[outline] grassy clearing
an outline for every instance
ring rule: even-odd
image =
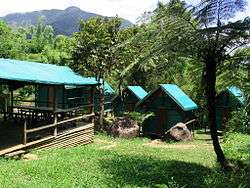
[[[0,172],[0,183],[2,187],[102,187],[204,187],[229,187],[250,186],[250,172],[246,170],[236,173],[224,173],[218,170],[215,161],[215,157],[211,145],[211,141],[208,135],[200,134],[195,134],[195,141],[184,143],[172,143],[152,142],[148,139],[142,138],[131,140],[116,139],[102,135],[96,136],[95,143],[90,145],[73,148],[42,151],[32,151],[39,156],[39,160],[32,161],[12,160],[0,160],[1,171]],[[227,155],[232,158],[244,160],[245,162],[249,161],[249,146],[250,136],[235,134],[228,137],[229,141],[224,145]],[[244,138],[239,148],[237,139]],[[239,149],[248,147],[248,150],[242,150],[239,155]]]

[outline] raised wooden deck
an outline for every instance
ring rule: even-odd
[[[6,154],[20,150],[25,150],[33,148],[38,149],[58,148],[69,147],[74,147],[74,146],[87,144],[93,142],[94,136],[94,124],[92,123],[84,124],[84,125],[65,131],[61,133],[56,136],[52,136],[41,139],[36,141],[30,142],[26,144],[20,144],[10,147],[6,149],[0,150],[0,156],[2,156]]]

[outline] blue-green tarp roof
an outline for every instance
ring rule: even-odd
[[[236,97],[241,104],[244,104],[246,99],[244,94],[242,90],[235,86],[229,86],[231,87],[227,87],[227,89],[232,95]]]
[[[134,94],[138,99],[142,100],[148,93],[140,86],[130,86],[126,87],[133,93],[134,93]]]
[[[110,94],[115,94],[115,91],[108,82],[105,81],[104,84],[104,92]]]
[[[0,79],[14,81],[16,81],[34,83],[54,85],[93,85],[97,84],[97,82],[90,78],[86,78],[76,74],[73,70],[66,66],[60,66],[49,64],[32,62],[15,60],[7,59],[0,59]]]
[[[185,111],[193,110],[198,108],[197,104],[187,95],[183,92],[183,90],[176,85],[174,84],[162,84],[160,85],[169,96]]]
[[[104,81],[104,90],[105,94],[114,94],[115,92],[115,91],[108,82]],[[95,77],[91,77],[89,78],[96,82],[98,82],[96,78]],[[102,84],[103,79],[100,79],[100,84]]]
[[[160,86],[155,90],[154,90],[147,95],[144,99],[137,104],[137,106],[141,104],[145,101],[155,92],[160,88],[161,89],[171,98],[185,111],[188,111],[193,110],[198,108],[197,104],[187,95],[183,92],[183,90],[176,85],[174,84],[160,84]]]
[[[107,94],[115,94],[115,90],[112,88],[110,84],[105,81],[104,82],[104,90],[106,91],[103,91]],[[78,87],[70,85],[66,85],[65,88],[67,89],[71,89],[78,88]],[[88,79],[89,79],[97,83],[98,83],[96,79],[97,78],[92,77],[88,77]]]

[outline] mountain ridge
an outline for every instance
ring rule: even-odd
[[[14,28],[21,27],[25,27],[31,25],[36,25],[40,17],[44,17],[45,19],[45,23],[52,26],[54,30],[55,35],[67,35],[67,36],[71,35],[76,32],[79,31],[79,24],[80,20],[86,20],[92,17],[105,17],[109,18],[111,17],[104,16],[97,14],[81,10],[79,7],[72,6],[63,10],[57,9],[42,10],[23,13],[12,13],[0,18],[1,19],[5,21],[10,27]],[[131,22],[125,19],[121,18],[122,20],[122,27],[128,27],[134,24],[131,23]]]

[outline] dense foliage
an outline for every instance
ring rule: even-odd
[[[208,123],[211,129],[215,150],[221,163],[224,164],[225,159],[219,144],[215,122],[215,101],[216,95],[230,85],[239,86],[246,94],[246,105],[241,111],[233,115],[230,123],[233,131],[249,132],[250,112],[250,74],[250,68],[249,61],[250,57],[249,40],[250,18],[233,22],[229,20],[239,11],[243,11],[246,4],[245,0],[221,0],[203,1],[192,9],[185,2],[178,0],[172,0],[166,4],[159,3],[155,11],[142,18],[143,23],[129,28],[121,28],[121,19],[117,18],[112,19],[99,17],[80,22],[80,31],[71,37],[54,34],[54,28],[46,24],[44,18],[40,18],[36,25],[20,28],[14,31],[0,20],[0,58],[11,58],[43,62],[71,66],[74,70],[83,75],[96,77],[100,82],[104,79],[110,82],[119,91],[128,85],[142,85],[148,90],[156,88],[159,83],[174,83],[178,85],[196,101],[200,107],[200,116],[201,122]],[[103,90],[101,86],[100,90],[103,95]],[[25,92],[21,92],[25,96]]]

